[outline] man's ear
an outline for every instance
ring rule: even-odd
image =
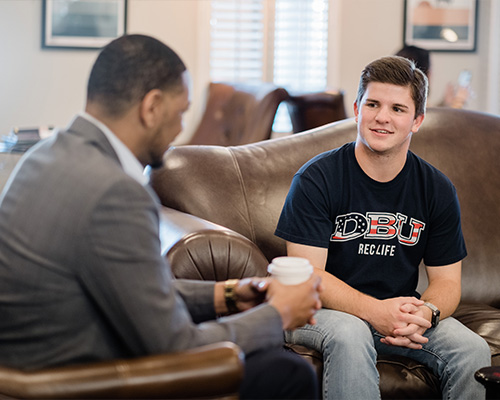
[[[357,101],[354,101],[353,105],[353,109],[356,123],[358,122],[358,117],[359,111]]]
[[[165,99],[164,93],[158,89],[153,89],[146,94],[142,100],[140,104],[139,110],[141,122],[148,128],[151,128],[157,125],[158,121],[162,118],[163,110],[163,103]]]
[[[414,119],[411,131],[413,132],[411,133],[417,133],[424,120],[425,116],[425,114],[420,114]]]

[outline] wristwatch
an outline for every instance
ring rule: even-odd
[[[427,302],[425,302],[424,305],[425,306],[429,308],[432,312],[432,321],[431,319],[432,328],[434,328],[438,325],[440,318],[440,311],[436,306],[431,303]]]
[[[224,297],[227,308],[230,314],[231,313],[235,313],[239,312],[239,310],[236,304],[237,299],[237,295],[235,291],[235,287],[236,287],[239,281],[238,279],[230,279],[226,281],[225,280],[224,289]]]

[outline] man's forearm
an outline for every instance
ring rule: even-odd
[[[443,319],[451,315],[456,309],[459,303],[461,295],[461,290],[460,285],[458,285],[453,281],[439,281],[441,282],[431,283],[427,289],[423,293],[421,298],[425,301],[434,304],[440,311],[440,318]],[[428,313],[430,317],[430,311]]]
[[[376,305],[377,299],[362,293],[347,284],[326,271],[315,268],[314,272],[322,278],[322,284],[324,288],[321,294],[321,300],[324,308],[332,309],[345,312],[366,320],[370,309]]]
[[[448,265],[436,267],[426,267],[429,284],[427,288],[423,293],[421,298],[425,301],[431,303],[440,310],[440,318],[443,319],[451,315],[456,309],[461,297],[461,268],[462,262],[458,260],[458,262]],[[429,315],[427,311],[425,315]]]
[[[215,305],[213,302],[215,298],[214,289],[215,291],[215,283],[210,281],[187,280],[181,279],[175,279],[172,282],[176,289],[177,293],[181,296],[189,311],[194,321],[198,323],[201,322],[214,319],[217,314]]]

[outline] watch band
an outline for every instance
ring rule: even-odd
[[[237,299],[237,295],[235,291],[235,288],[239,281],[238,279],[230,279],[224,282],[224,297],[227,309],[228,309],[229,313],[235,313],[239,312],[239,310],[236,304]]]
[[[440,316],[440,311],[436,306],[429,302],[425,302],[424,305],[425,306],[429,308],[432,312],[432,321],[431,319],[432,328],[434,328],[439,324]]]

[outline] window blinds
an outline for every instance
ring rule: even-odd
[[[264,68],[264,0],[219,0],[211,2],[211,16],[210,23],[211,29],[210,52],[210,74],[212,81],[226,81],[241,82],[262,81]]]
[[[325,90],[327,82],[327,55],[328,33],[328,0],[310,0],[306,1],[288,0],[276,0],[274,43],[274,82],[290,89],[304,91]]]
[[[327,83],[328,11],[329,0],[211,0],[210,76],[212,81],[253,82],[270,81],[291,91],[311,92],[325,90]],[[289,131],[291,127],[286,110],[282,105],[278,111],[277,122],[273,128],[278,131]]]
[[[325,90],[327,83],[327,57],[328,35],[328,0],[275,0],[274,59],[273,80],[275,84],[285,87],[290,91],[308,92]],[[287,108],[282,104],[278,109],[273,128],[275,132],[289,132],[292,128]]]
[[[210,76],[212,80],[253,81],[265,80],[297,90],[320,90],[326,88],[327,76],[328,14],[328,0],[211,0]],[[266,9],[272,2],[274,6],[274,21],[266,21],[273,13],[266,13]],[[266,70],[272,71],[272,76],[266,77]],[[268,26],[274,28],[272,32],[265,31]]]

